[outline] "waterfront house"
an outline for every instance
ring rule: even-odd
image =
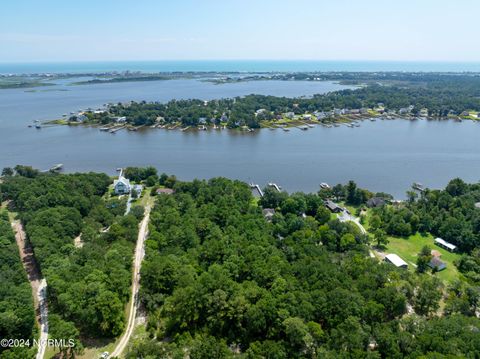
[[[293,112],[287,112],[286,114],[285,112],[285,117],[289,119],[293,119],[295,115],[295,113]]]
[[[451,252],[455,252],[457,250],[457,246],[446,241],[441,238],[436,238],[434,241],[436,245],[437,245]]]
[[[392,254],[387,254],[385,257],[385,262],[390,263],[397,267],[398,268],[404,268],[404,269],[408,268],[408,264],[401,258],[396,254]]]
[[[304,120],[310,121],[312,117],[312,115],[310,114],[304,114],[303,117]]]
[[[328,201],[325,201],[325,205],[327,209],[334,213],[339,213],[343,210],[342,207],[338,206],[337,204],[330,200],[326,200]]]
[[[116,195],[121,195],[130,193],[131,189],[131,186],[130,181],[121,175],[120,175],[118,179],[114,181],[114,191]]]
[[[202,125],[206,125],[207,123],[207,118],[204,117],[200,117],[198,120],[198,124]]]
[[[379,197],[373,197],[369,199],[366,204],[367,204],[368,207],[373,208],[380,207],[384,205],[385,205],[386,201],[383,198]]]

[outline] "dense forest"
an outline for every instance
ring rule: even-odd
[[[28,281],[27,276],[20,259],[19,252],[9,220],[7,212],[2,210],[0,213],[0,338],[21,338],[27,340],[32,340],[34,335],[35,316],[33,304],[32,290]],[[9,349],[2,346],[0,349],[0,358],[31,358],[35,355],[30,348],[13,348]]]
[[[31,243],[42,273],[48,284],[48,299],[51,336],[61,338],[75,338],[78,342],[74,349],[77,353],[83,349],[79,337],[116,337],[122,333],[125,323],[124,309],[130,294],[132,253],[137,236],[139,218],[131,214],[124,216],[126,202],[115,198],[109,199],[103,198],[112,180],[106,175],[93,173],[81,174],[62,174],[40,173],[28,167],[16,166],[15,174],[4,177],[0,188],[3,200],[11,200],[11,204],[24,225],[28,239]]]
[[[334,109],[349,109],[376,108],[380,102],[387,111],[398,111],[411,105],[413,115],[417,114],[424,108],[428,109],[429,116],[444,118],[451,114],[458,115],[467,110],[480,111],[480,76],[450,74],[414,75],[392,75],[375,77],[371,74],[367,77],[350,77],[365,85],[356,89],[337,91],[308,98],[292,98],[257,95],[251,95],[229,99],[222,99],[207,101],[197,99],[183,100],[174,100],[164,103],[133,102],[128,104],[119,104],[110,106],[109,111],[104,113],[86,112],[87,120],[104,124],[114,122],[116,118],[125,116],[128,124],[136,125],[152,125],[160,118],[166,123],[180,122],[185,126],[199,125],[202,121],[206,124],[214,124],[225,123],[232,128],[243,126],[254,128],[260,127],[262,122],[272,120],[290,111],[296,114],[312,113],[316,111],[330,111]],[[343,81],[351,78],[343,74]],[[263,109],[267,111],[256,112]]]
[[[148,313],[148,338],[135,343],[127,354],[128,358],[231,358],[448,358],[461,357],[476,358],[480,350],[480,320],[458,303],[467,289],[460,283],[448,289],[433,275],[412,273],[387,264],[380,264],[369,256],[367,245],[369,238],[354,225],[333,220],[317,194],[271,194],[259,204],[273,206],[276,211],[271,221],[265,219],[247,184],[220,178],[208,181],[178,182],[174,183],[175,195],[159,195],[151,219],[150,236],[146,243],[146,258],[142,268],[141,299]],[[441,308],[440,300],[450,297]]]

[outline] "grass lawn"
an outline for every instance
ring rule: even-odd
[[[398,255],[408,263],[411,270],[415,268],[412,264],[416,264],[418,254],[421,250],[423,246],[428,245],[431,249],[435,249],[441,253],[441,260],[445,262],[448,267],[444,270],[435,274],[445,282],[450,283],[457,279],[461,279],[461,275],[458,271],[453,262],[461,256],[458,254],[449,252],[442,248],[435,245],[433,236],[431,235],[423,236],[418,233],[406,239],[393,237],[389,237],[389,243],[386,250],[387,253],[394,253]]]

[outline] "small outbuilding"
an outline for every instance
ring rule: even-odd
[[[271,221],[276,212],[275,213],[275,209],[270,208],[266,208],[262,210],[263,215],[266,220]]]
[[[437,271],[440,271],[446,269],[446,264],[438,257],[433,257],[429,263],[428,264],[429,267]]]
[[[408,264],[401,258],[396,254],[392,254],[394,253],[390,254],[387,254],[385,257],[385,261],[392,264],[398,268],[408,268]]]
[[[168,188],[159,188],[156,190],[156,194],[159,195],[163,194],[166,195],[171,195],[175,193],[176,192],[172,189]]]
[[[446,241],[441,238],[437,238],[433,241],[435,241],[435,244],[451,252],[455,252],[457,250],[457,246]]]

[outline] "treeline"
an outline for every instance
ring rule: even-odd
[[[9,220],[8,215],[6,211],[1,210],[0,213],[0,338],[29,340],[32,341],[34,336],[35,320],[34,306],[31,287],[29,283],[19,255],[19,251],[15,239]],[[8,348],[2,345],[0,348],[0,358],[33,358],[35,353],[35,349],[25,348]]]
[[[315,95],[311,98],[292,98],[256,95],[207,101],[197,99],[185,100],[173,100],[166,103],[133,102],[126,105],[121,103],[111,106],[108,113],[96,114],[87,111],[89,121],[105,124],[113,122],[115,117],[126,117],[129,124],[136,125],[153,125],[159,118],[165,123],[181,122],[185,126],[226,123],[231,128],[242,126],[254,128],[260,127],[262,122],[272,120],[288,111],[297,114],[311,113],[317,111],[328,111],[338,108],[354,109],[367,108],[375,108],[381,102],[387,110],[397,111],[410,105],[414,106],[412,113],[417,114],[422,108],[427,108],[430,116],[445,117],[451,114],[458,115],[467,110],[480,111],[480,76],[432,74],[427,76],[411,75],[407,80],[399,75],[380,76],[377,82],[388,80],[387,84],[381,85],[373,81],[362,87],[356,89],[331,92],[326,94]],[[255,113],[260,109],[265,109],[265,112]],[[393,81],[392,76],[397,78],[397,82]]]
[[[32,244],[37,261],[48,284],[48,292],[49,317],[54,319],[50,326],[51,332],[61,338],[74,338],[78,341],[74,351],[81,351],[80,337],[114,337],[121,334],[125,324],[124,307],[128,300],[131,277],[132,253],[137,236],[139,219],[133,215],[123,216],[126,206],[125,201],[103,198],[112,180],[106,175],[93,173],[81,174],[37,174],[31,178],[25,177],[18,174],[5,177],[0,187],[3,200],[10,200],[25,227],[28,239]]]
[[[209,181],[177,182],[174,186],[175,194],[159,196],[151,217],[150,237],[146,242],[146,257],[142,268],[141,299],[148,313],[148,338],[133,345],[126,358],[150,357],[163,358],[188,356],[193,359],[205,358],[403,358],[464,356],[473,358],[480,350],[479,319],[462,315],[452,304],[442,317],[436,317],[443,288],[438,279],[429,275],[418,275],[379,263],[368,256],[367,237],[354,225],[333,220],[322,204],[323,199],[315,194],[270,194],[261,204],[276,209],[271,221],[265,219],[261,208],[254,203],[249,186],[241,182],[218,178]],[[416,314],[406,312],[410,305]]]

